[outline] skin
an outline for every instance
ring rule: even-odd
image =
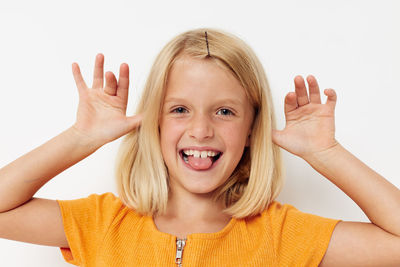
[[[161,150],[169,172],[171,192],[166,216],[161,217],[165,220],[173,221],[179,224],[197,225],[193,223],[220,221],[227,223],[228,217],[222,213],[222,204],[213,202],[211,198],[211,193],[228,179],[236,167],[249,140],[250,129],[254,116],[252,107],[245,94],[245,90],[231,73],[211,61],[184,57],[175,63],[169,75],[160,123]],[[202,171],[191,170],[184,164],[179,154],[179,150],[190,146],[203,147],[211,147],[224,152],[213,169]],[[161,218],[156,216],[155,223],[159,222]],[[182,229],[182,226],[176,228]]]
[[[334,230],[328,247],[320,266],[400,266],[400,190],[380,175],[372,170],[338,143],[334,136],[334,112],[336,101],[335,91],[331,89],[324,90],[324,94],[328,97],[326,103],[321,103],[319,86],[315,78],[311,75],[307,77],[308,90],[303,78],[299,75],[294,79],[295,91],[288,93],[285,99],[286,126],[282,131],[273,130],[273,140],[276,144],[307,161],[313,168],[343,191],[364,211],[372,223],[340,221]],[[103,145],[120,137],[139,126],[141,121],[141,115],[126,117],[126,104],[128,100],[129,70],[126,64],[121,65],[118,83],[113,73],[109,72],[103,75],[104,56],[100,53],[96,58],[93,83],[91,88],[87,87],[75,62],[72,67],[80,98],[76,123],[59,135],[0,169],[0,237],[25,242],[62,247],[68,246],[57,201],[32,197],[43,185],[58,174],[91,154]],[[176,197],[168,204],[179,208],[176,213],[168,212],[181,218],[182,212],[186,211],[188,216],[194,218],[194,210],[204,217],[208,208],[212,209],[210,213],[212,220],[200,225],[195,230],[190,223],[180,225],[181,221],[166,220],[161,222],[160,232],[175,231],[177,226],[183,226],[182,237],[191,232],[217,232],[228,222],[229,218],[224,218],[218,205],[210,206],[206,195],[222,183],[237,159],[237,153],[244,144],[248,134],[245,130],[237,133],[233,147],[227,146],[228,136],[223,136],[222,125],[234,128],[235,121],[220,121],[217,115],[217,106],[210,106],[201,95],[191,101],[201,101],[194,106],[188,105],[188,112],[175,127],[164,127],[175,118],[166,116],[163,122],[163,135],[178,133],[176,137],[163,141],[165,157],[173,175],[173,189]],[[219,169],[216,168],[213,178],[201,175],[188,177],[179,175],[186,174],[178,163],[176,147],[182,145],[187,146],[189,142],[208,143],[224,150],[231,162],[224,162]],[[217,71],[213,68],[201,85],[203,90],[201,94],[208,91],[202,87],[213,83],[207,79]],[[190,208],[178,202],[182,199],[194,202],[195,208]],[[229,79],[229,75],[221,73],[221,78]],[[207,65],[199,65],[199,69],[211,67]],[[202,71],[191,73],[200,75]],[[192,121],[193,116],[200,120]],[[242,128],[248,130],[243,123]]]
[[[400,266],[400,215],[400,190],[345,149],[335,138],[334,112],[337,98],[334,89],[324,89],[327,100],[321,104],[320,89],[314,76],[307,76],[308,90],[303,77],[298,76],[294,79],[295,91],[288,93],[285,99],[285,111],[286,125],[283,130],[273,130],[272,136],[275,143],[289,152],[304,159],[318,172],[338,187],[356,203],[370,219],[371,223],[340,221],[334,230],[328,248],[319,266]],[[125,112],[127,97],[127,85],[128,77],[127,66],[123,64],[120,70],[120,79],[117,84],[115,77],[112,73],[106,74],[106,84],[103,90],[88,90],[85,86],[77,65],[73,66],[74,75],[80,94],[80,104],[76,123],[69,133],[75,137],[79,136],[79,142],[101,145],[106,142],[116,139],[140,123],[140,116],[125,117]],[[175,213],[169,213],[180,219],[184,210],[188,216],[195,217],[194,210],[204,217],[208,208],[212,209],[210,213],[217,223],[212,228],[210,223],[196,229],[190,228],[192,224],[183,225],[183,236],[192,230],[198,232],[217,231],[227,223],[229,218],[224,221],[218,205],[210,206],[206,195],[223,181],[226,172],[219,172],[216,180],[212,181],[207,177],[201,181],[176,175],[173,186],[176,198],[172,198],[170,205],[181,208]],[[193,124],[187,123],[193,127],[176,129],[182,133],[179,137],[182,143],[175,140],[165,147],[164,152],[171,151],[171,160],[177,162],[176,144],[187,145],[187,141],[201,133],[203,143],[208,138],[215,140],[212,145],[221,145],[221,149],[228,149],[224,141],[226,137],[219,136],[219,132],[213,131],[216,123],[204,115],[212,111],[206,108],[206,102],[200,102],[199,106],[189,107],[190,115],[200,116],[200,120]],[[102,81],[102,54],[96,60],[95,77]],[[194,202],[195,208],[191,209],[184,205],[179,206],[179,198]],[[159,230],[167,232],[177,226],[180,221],[168,220],[175,223]],[[179,165],[175,164],[178,175]],[[168,163],[173,170],[175,165]],[[78,159],[85,153],[80,152]],[[236,159],[232,153],[230,159]],[[38,160],[38,155],[31,156]],[[111,124],[115,129],[109,129]],[[209,72],[209,77],[214,72]],[[198,189],[193,185],[199,185]],[[90,96],[86,97],[82,93]]]

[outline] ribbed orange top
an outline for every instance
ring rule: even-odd
[[[196,233],[188,235],[182,254],[182,266],[247,266],[318,266],[324,255],[329,243],[334,227],[339,221],[301,212],[289,204],[282,205],[275,201],[261,214],[251,219],[232,219],[221,231],[214,233]],[[152,218],[148,216],[142,216],[127,207],[113,193],[92,194],[88,197],[74,200],[57,200],[61,209],[65,232],[70,248],[60,248],[65,261],[78,266],[114,267],[121,266],[178,266],[175,262],[177,246],[176,237],[170,234],[161,232],[157,229]]]

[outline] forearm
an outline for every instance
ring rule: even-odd
[[[19,206],[32,198],[32,197],[41,187],[55,176],[83,159],[97,150],[100,146],[92,144],[86,137],[81,135],[72,127],[71,127],[49,141],[17,159],[4,167],[0,171],[0,212],[4,212]]]
[[[371,222],[390,233],[400,236],[400,190],[366,165],[339,144],[329,150],[305,159],[312,167],[327,178],[337,186],[353,200],[365,213]]]

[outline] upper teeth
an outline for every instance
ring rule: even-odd
[[[216,155],[217,155],[217,153],[213,151],[206,151],[190,150],[184,150],[184,153],[189,156],[192,155],[196,158],[207,158],[207,156],[211,156],[212,157]]]

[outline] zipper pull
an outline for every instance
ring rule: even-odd
[[[184,247],[186,243],[187,238],[181,239],[177,238],[176,244],[177,246],[176,255],[176,259],[175,263],[180,267],[182,266],[182,256]]]

